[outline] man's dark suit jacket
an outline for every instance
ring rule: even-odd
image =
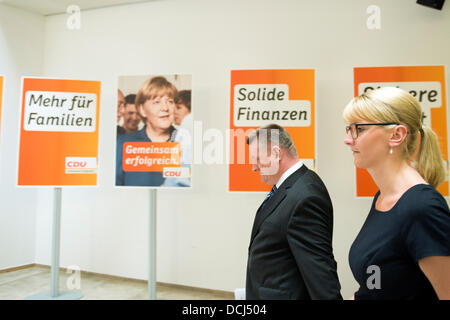
[[[332,251],[333,211],[332,204],[327,189],[318,175],[303,165],[288,177],[280,186],[276,192],[268,201],[264,207],[259,209],[256,215],[251,236],[247,269],[246,290],[246,300],[262,299],[342,299],[340,292],[340,285],[337,274],[337,266]]]

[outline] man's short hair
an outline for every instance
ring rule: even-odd
[[[256,138],[260,142],[268,142],[272,145],[277,145],[281,148],[288,150],[291,155],[297,157],[297,152],[294,144],[288,132],[282,127],[276,124],[269,124],[269,125],[261,127],[249,134],[246,141],[249,146]]]
[[[125,98],[125,104],[135,104],[136,96],[136,94],[128,94]]]
[[[191,111],[191,90],[182,90],[178,92],[175,98],[175,103],[178,104],[184,104],[189,111]]]

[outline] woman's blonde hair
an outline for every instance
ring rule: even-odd
[[[437,136],[431,128],[422,125],[422,110],[420,105],[416,99],[409,93],[401,89],[394,87],[385,87],[378,89],[369,91],[364,93],[357,97],[353,98],[345,108],[343,114],[344,120],[348,123],[355,123],[362,120],[370,122],[375,122],[396,123],[405,125],[408,129],[408,133],[406,138],[402,145],[402,153],[405,160],[412,161],[416,169],[423,178],[430,184],[436,187],[445,180],[446,174],[440,150]],[[414,160],[413,158],[416,152],[419,132],[421,135],[420,147]]]

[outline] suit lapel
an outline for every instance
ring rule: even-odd
[[[299,169],[289,176],[282,184],[272,197],[271,197],[263,208],[259,208],[256,214],[252,230],[250,244],[249,248],[250,248],[255,237],[258,232],[261,225],[265,220],[269,216],[273,213],[286,196],[288,190],[298,179],[302,175],[308,170],[306,166],[302,165]]]

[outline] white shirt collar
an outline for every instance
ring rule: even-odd
[[[285,180],[292,174],[300,168],[301,168],[303,164],[301,160],[298,160],[298,162],[285,171],[276,184],[276,188],[278,189]]]

